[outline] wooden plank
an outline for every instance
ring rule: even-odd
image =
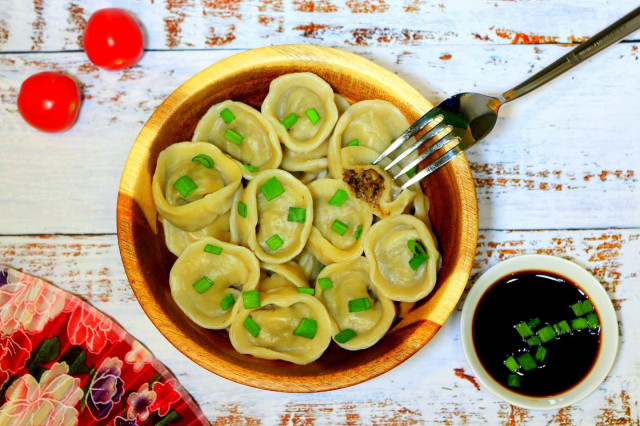
[[[115,208],[118,183],[127,154],[144,122],[167,95],[197,71],[235,52],[216,50],[199,52],[148,52],[138,66],[117,73],[100,70],[88,63],[82,53],[0,55],[0,117],[4,131],[1,142],[0,168],[2,185],[0,234],[61,233],[115,233]],[[630,87],[640,87],[640,63],[637,44],[624,44],[604,52],[571,74],[512,104],[504,107],[497,127],[487,140],[468,152],[477,186],[481,228],[524,229],[635,227],[640,225],[640,151],[628,148],[640,133],[640,121],[636,119],[640,99]],[[469,90],[487,93],[500,93],[564,53],[566,48],[552,45],[543,47],[510,45],[486,47],[452,46],[430,46],[415,50],[388,48],[357,48],[353,50],[399,74],[435,104],[450,94]],[[51,135],[38,132],[26,125],[17,112],[15,102],[21,82],[31,74],[48,69],[64,71],[80,81],[85,98],[78,123],[68,132]]]
[[[64,289],[75,293],[111,316],[143,343],[170,368],[199,404],[213,424],[315,424],[319,425],[356,424],[535,424],[565,425],[570,424],[637,424],[640,420],[640,321],[640,276],[636,267],[640,262],[640,228],[624,229],[551,231],[481,231],[471,282],[484,271],[500,261],[516,255],[538,253],[553,254],[575,261],[588,269],[603,283],[613,300],[621,327],[621,341],[617,360],[609,377],[594,393],[578,404],[561,410],[536,412],[513,407],[498,400],[476,381],[463,356],[459,341],[459,318],[463,300],[441,330],[427,346],[394,370],[366,383],[338,391],[301,395],[261,391],[224,380],[202,369],[171,346],[152,325],[136,302],[122,269],[115,236],[48,236],[0,237],[0,262],[42,277]]]
[[[481,2],[448,0],[433,2],[422,0],[351,0],[344,2],[333,0],[209,0],[205,1],[185,0],[122,0],[116,6],[127,9],[137,16],[146,29],[148,49],[250,48],[274,44],[303,43],[320,43],[337,46],[421,46],[449,44],[572,43],[592,35],[637,6],[633,0],[618,0],[614,2],[603,2],[562,0],[529,2],[498,0]],[[32,0],[14,2],[0,11],[0,49],[7,51],[52,51],[81,49],[81,33],[89,16],[97,9],[115,6],[107,0],[93,1],[87,4],[74,0]]]

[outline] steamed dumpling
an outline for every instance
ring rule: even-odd
[[[315,74],[304,72],[283,75],[273,80],[270,85],[269,91],[262,104],[261,111],[272,124],[283,144],[293,152],[309,152],[319,147],[330,135],[338,118],[338,111],[334,99],[334,94],[330,85]]]
[[[234,193],[241,183],[242,174],[237,164],[213,145],[206,143],[181,142],[171,145],[159,154],[152,184],[152,194],[155,205],[160,215],[174,225],[186,231],[195,231],[206,226],[230,209]]]
[[[229,211],[219,216],[210,224],[198,230],[190,232],[180,229],[167,220],[163,221],[163,230],[165,238],[165,243],[167,247],[174,255],[178,256],[192,243],[207,237],[213,237],[221,241],[230,242]]]
[[[379,293],[392,300],[406,302],[415,302],[427,296],[434,288],[437,278],[437,267],[439,255],[433,235],[422,220],[410,215],[401,215],[393,218],[382,220],[373,225],[365,238],[365,254],[369,261],[371,278]],[[415,258],[422,253],[422,248],[426,254],[421,260]],[[420,248],[415,248],[415,243],[419,244]]]
[[[275,130],[269,121],[258,111],[244,103],[229,100],[213,105],[201,119],[196,128],[192,140],[212,143],[237,161],[242,168],[243,178],[252,179],[258,171],[277,168],[281,162],[282,156],[281,147]]]

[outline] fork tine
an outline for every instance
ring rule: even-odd
[[[439,115],[439,111],[437,108],[433,108],[421,117],[407,129],[397,138],[391,144],[372,164],[375,165],[385,158],[408,140],[416,133],[425,127]]]
[[[414,184],[418,182],[431,173],[444,165],[458,156],[465,151],[457,145],[450,149],[438,158],[425,168],[419,172],[412,178],[404,184],[400,188],[405,189]]]
[[[440,121],[437,125],[430,130],[407,149],[401,153],[392,161],[383,169],[386,171],[390,169],[409,155],[421,146],[447,127],[444,121]]]
[[[443,146],[443,145],[452,140],[452,138],[447,136],[451,135],[452,130],[452,126],[446,126],[441,128],[434,137],[438,137],[435,143],[430,146],[417,157],[401,170],[393,177],[394,180],[397,179],[415,167],[421,162]],[[446,131],[447,133],[440,135]]]

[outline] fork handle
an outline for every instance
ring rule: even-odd
[[[509,102],[522,96],[537,88],[551,80],[607,47],[640,28],[640,6],[592,37],[585,41],[575,48],[525,81],[503,94],[503,103]]]

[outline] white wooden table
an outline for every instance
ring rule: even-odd
[[[342,48],[362,55],[399,74],[434,103],[461,90],[497,94],[513,86],[638,5],[634,0],[437,0],[263,0],[93,0],[0,0],[0,257],[0,262],[39,276],[82,297],[112,317],[150,348],[176,375],[214,424],[319,424],[640,424],[640,33],[598,55],[570,74],[504,108],[495,133],[468,153],[477,188],[481,230],[470,284],[487,268],[513,255],[536,253],[554,254],[584,265],[601,281],[613,300],[620,323],[621,342],[615,366],[603,385],[582,402],[558,411],[527,411],[500,401],[475,380],[462,354],[458,328],[462,301],[433,340],[404,364],[374,380],[343,390],[314,394],[270,393],[227,381],[197,366],[162,337],[142,311],[129,286],[118,252],[115,219],[116,198],[121,171],[132,143],[146,119],[171,91],[199,70],[238,51],[272,44],[311,43]],[[89,63],[81,47],[81,32],[92,11],[111,6],[126,8],[138,16],[148,34],[147,51],[138,66],[119,72],[102,71]],[[85,98],[77,125],[65,133],[49,135],[28,127],[17,112],[16,98],[22,80],[43,70],[60,70],[78,78]]]

